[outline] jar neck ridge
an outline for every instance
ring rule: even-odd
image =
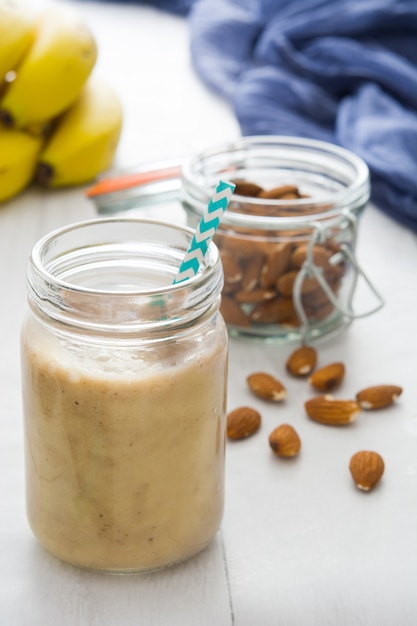
[[[172,284],[178,268],[194,233],[190,228],[178,227],[162,222],[123,217],[119,218],[105,218],[78,223],[55,231],[41,239],[34,247],[28,265],[27,276],[29,304],[37,313],[57,324],[95,334],[165,336],[174,331],[198,324],[218,310],[223,282],[222,266],[216,246],[211,244],[196,276],[176,285]]]

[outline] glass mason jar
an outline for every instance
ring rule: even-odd
[[[29,309],[22,328],[22,370],[25,428],[27,511],[32,531],[47,550],[64,561],[91,569],[118,572],[151,571],[179,562],[202,550],[216,534],[222,518],[224,489],[224,458],[227,360],[227,334],[219,309],[223,277],[218,249],[212,244],[196,276],[182,283],[171,284],[191,239],[193,231],[165,223],[120,217],[94,220],[71,225],[45,236],[34,246],[28,265],[27,277]]]
[[[219,178],[226,177],[237,185],[214,240],[220,250],[224,271],[224,282],[221,311],[231,334],[277,341],[310,340],[338,331],[347,326],[353,318],[368,315],[382,306],[382,300],[360,267],[355,256],[357,221],[369,198],[370,188],[368,167],[361,159],[345,149],[320,141],[290,137],[262,136],[243,138],[231,143],[210,147],[183,163],[182,170],[181,201],[187,212],[189,225],[195,227]],[[372,308],[360,313],[353,311],[353,298],[359,275],[363,277],[372,294]]]

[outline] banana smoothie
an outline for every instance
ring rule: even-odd
[[[23,322],[21,336],[22,388],[24,415],[27,516],[33,532],[43,546],[55,556],[80,567],[109,572],[135,572],[155,570],[182,561],[202,550],[218,532],[223,512],[226,397],[228,342],[226,327],[219,310],[223,277],[219,251],[211,243],[195,277],[174,285],[178,269],[193,235],[191,229],[158,221],[118,216],[75,223],[47,234],[35,244],[27,266],[28,311]]]
[[[183,560],[203,549],[215,535],[221,521],[223,506],[224,440],[226,401],[227,340],[224,331],[211,320],[200,339],[194,337],[178,346],[175,341],[164,347],[164,361],[161,365],[161,352],[136,350],[129,345],[117,347],[83,345],[82,349],[62,334],[50,332],[38,318],[28,314],[22,331],[22,361],[25,426],[27,504],[28,518],[34,533],[46,549],[59,558],[79,566],[108,571],[143,571],[157,569]]]

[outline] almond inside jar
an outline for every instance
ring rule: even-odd
[[[225,320],[229,325],[244,328],[266,325],[281,325],[288,328],[298,328],[300,324],[294,302],[294,287],[297,276],[306,260],[311,231],[309,227],[296,230],[256,230],[244,227],[224,228],[220,226],[214,241],[220,249],[224,273],[221,311]],[[308,216],[323,212],[330,207],[313,203],[301,206],[294,201],[311,197],[300,191],[297,185],[286,184],[266,189],[254,182],[240,179],[233,181],[236,186],[234,195],[251,198],[251,202],[233,203],[234,212],[270,217],[291,217],[303,215]],[[324,278],[334,295],[338,295],[346,269],[344,261],[335,264],[330,261],[341,249],[336,237],[332,236],[313,247],[313,263],[321,269]],[[307,275],[301,284],[301,302],[308,321],[313,324],[324,320],[334,312],[334,305],[318,281],[316,277]],[[277,204],[254,203],[252,198],[279,200]]]

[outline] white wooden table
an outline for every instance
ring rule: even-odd
[[[263,427],[252,439],[227,445],[227,481],[225,513],[221,531],[208,549],[188,562],[160,573],[128,576],[102,575],[79,570],[56,560],[37,545],[25,518],[23,445],[20,388],[19,327],[26,308],[25,269],[30,248],[39,237],[56,227],[95,215],[95,208],[84,196],[84,189],[49,192],[34,188],[0,208],[0,281],[1,289],[0,392],[1,396],[0,477],[1,499],[0,534],[0,626],[360,626],[414,626],[417,622],[417,342],[416,237],[370,206],[361,220],[358,256],[387,301],[383,310],[371,317],[354,322],[344,334],[318,345],[321,364],[342,359],[348,368],[342,394],[351,398],[358,389],[371,384],[388,383],[403,385],[404,392],[396,406],[377,413],[360,415],[357,424],[339,430],[310,422],[303,412],[303,402],[310,394],[307,383],[286,378],[283,365],[292,347],[231,340],[228,410],[247,403],[262,410]],[[95,32],[99,45],[97,69],[118,89],[125,106],[125,126],[116,165],[127,166],[144,161],[189,154],[212,143],[237,137],[240,132],[228,105],[208,92],[190,68],[187,21],[146,7],[87,3],[78,5]],[[348,470],[350,456],[359,449],[376,449],[385,459],[386,472],[378,488],[367,495],[355,489]],[[250,396],[245,383],[246,375],[260,369],[285,378],[290,398],[280,407],[266,405]],[[267,441],[270,430],[283,421],[293,423],[304,442],[299,458],[288,463],[273,456]]]

